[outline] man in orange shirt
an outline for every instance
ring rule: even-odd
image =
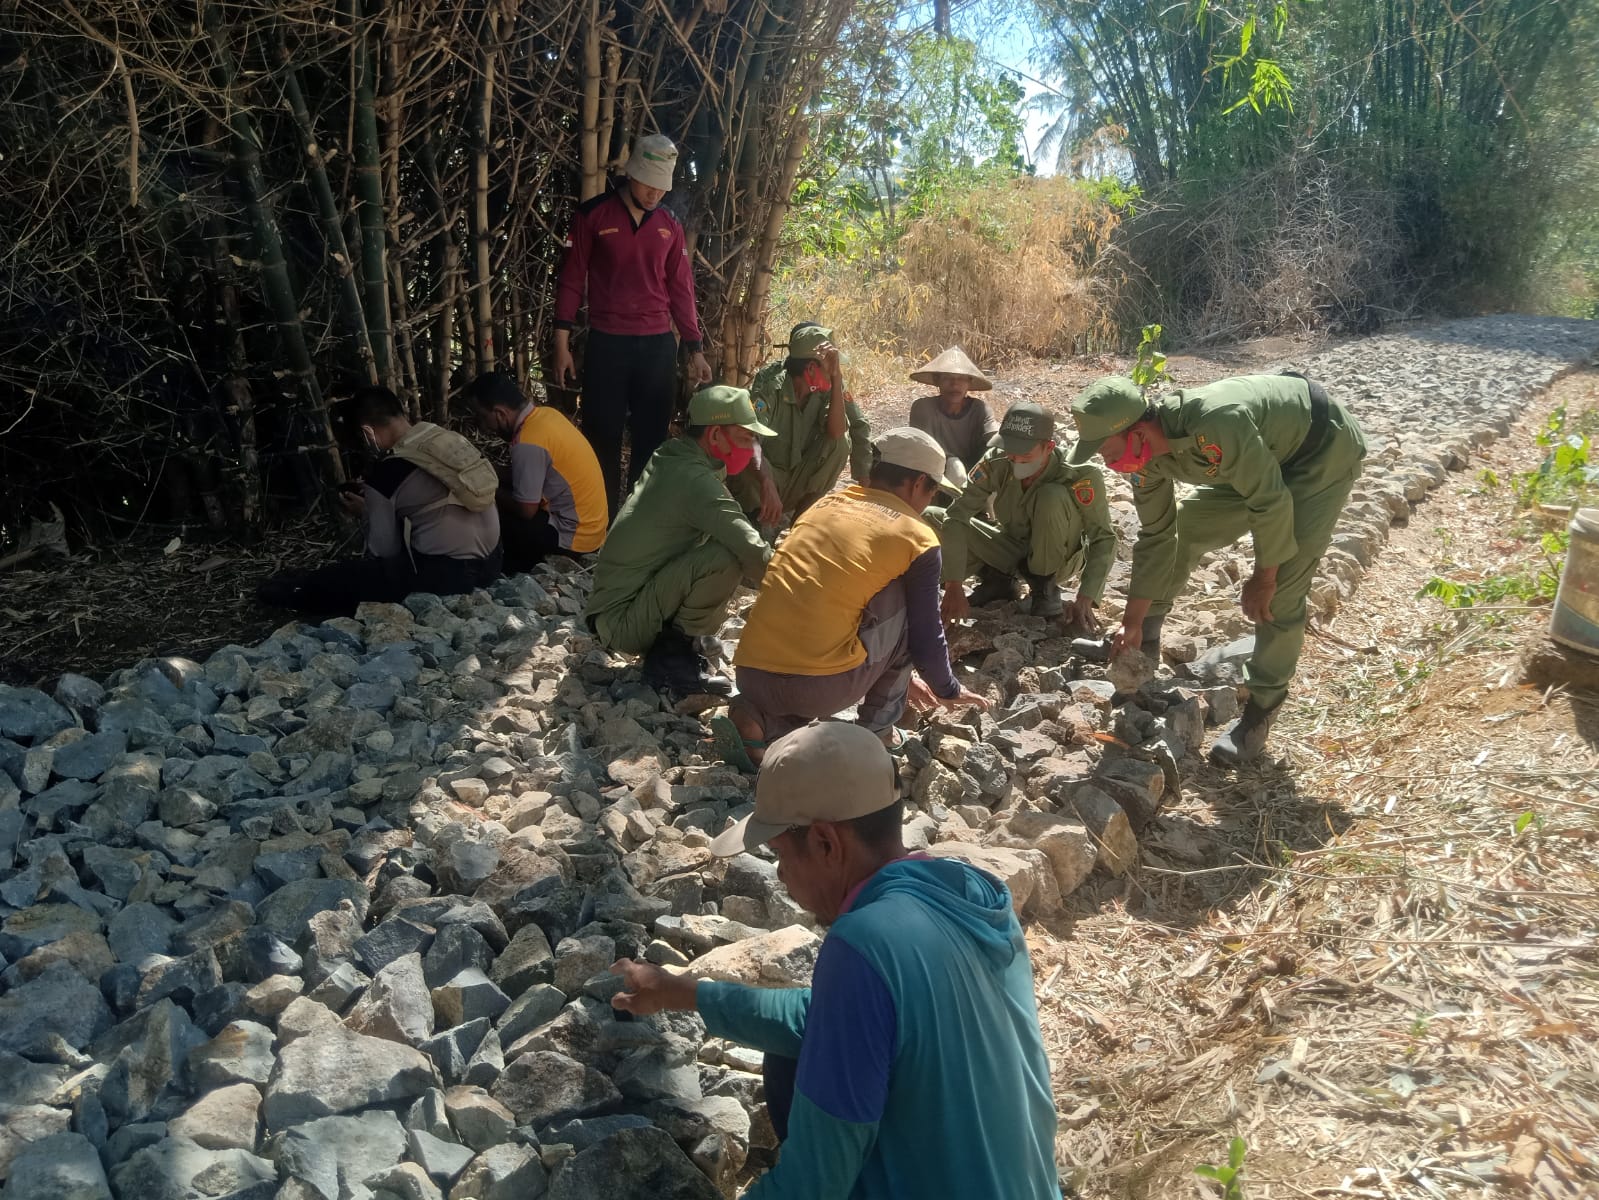
[[[526,572],[548,555],[563,552],[575,555],[597,551],[604,542],[608,521],[605,484],[595,453],[576,427],[559,410],[529,400],[508,375],[492,371],[473,380],[463,392],[481,429],[510,442],[510,477],[498,496],[507,573]]]
[[[920,516],[944,481],[946,453],[929,434],[901,427],[879,437],[868,481],[822,497],[798,518],[768,565],[759,595],[748,616],[735,653],[737,689],[728,714],[752,762],[759,762],[767,742],[813,719],[828,717],[857,704],[857,720],[895,750],[901,739],[894,726],[904,712],[914,670],[922,675],[926,694],[943,705],[985,704],[983,698],[962,687],[953,675],[939,611],[941,558],[938,535]]]

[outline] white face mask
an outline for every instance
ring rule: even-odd
[[[1033,477],[1043,468],[1048,458],[1047,454],[1030,461],[1020,461],[1012,460],[1013,472],[1018,479],[1024,480]]]

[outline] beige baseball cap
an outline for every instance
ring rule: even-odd
[[[880,811],[894,803],[898,794],[894,761],[878,736],[860,725],[837,721],[815,721],[775,740],[765,752],[756,782],[754,811],[714,838],[710,849],[718,856],[730,856],[762,846],[783,833],[821,821],[846,821]]]
[[[924,431],[908,427],[900,427],[886,432],[874,441],[880,461],[925,473],[945,486],[959,490],[962,485],[950,477],[946,471],[947,453],[931,435]]]
[[[646,186],[668,191],[672,189],[675,166],[678,158],[678,150],[672,141],[663,134],[651,134],[638,139],[631,152],[624,169],[626,175],[637,180]]]

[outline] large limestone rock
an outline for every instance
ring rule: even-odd
[[[795,925],[764,933],[713,949],[693,960],[692,971],[697,977],[764,986],[808,986],[821,940],[813,931],[802,926]]]
[[[300,1037],[283,1049],[267,1085],[263,1110],[269,1130],[281,1130],[314,1118],[350,1112],[372,1106],[413,1100],[440,1082],[429,1058],[411,1047],[335,1026]]]
[[[28,1200],[111,1200],[112,1196],[105,1173],[94,1145],[83,1134],[62,1132],[51,1135],[31,1143],[13,1160],[4,1191],[4,1196]],[[149,1200],[141,1195],[138,1200]]]
[[[188,1139],[205,1148],[215,1150],[230,1149],[253,1150],[256,1146],[261,1096],[259,1089],[252,1083],[236,1083],[207,1093],[182,1113],[166,1124],[170,1136]]]
[[[539,1125],[604,1111],[621,1103],[621,1093],[610,1079],[593,1068],[555,1051],[540,1050],[521,1055],[505,1071],[491,1089],[492,1095],[515,1114],[519,1124]]]
[[[1010,890],[1013,906],[1019,917],[1046,918],[1059,914],[1061,897],[1052,864],[1040,850],[1018,850],[956,842],[944,842],[935,845],[927,852],[934,857],[961,859],[998,878]]]
[[[618,1131],[566,1161],[553,1176],[547,1195],[548,1200],[656,1200],[721,1200],[721,1193],[668,1134],[658,1128],[629,1128]]]
[[[1014,814],[1006,825],[1008,836],[1006,844],[1016,848],[1034,848],[1042,852],[1048,859],[1061,895],[1068,895],[1077,889],[1093,870],[1097,856],[1095,844],[1083,822],[1057,814],[1027,810]]]
[[[367,1200],[371,1193],[366,1183],[369,1177],[393,1167],[406,1153],[406,1133],[399,1119],[389,1111],[370,1111],[354,1116],[332,1116],[306,1122],[280,1133],[272,1140],[272,1154],[280,1177],[308,1183],[325,1200]]]
[[[413,952],[395,959],[379,971],[347,1017],[347,1025],[355,1031],[411,1045],[419,1044],[432,1034],[434,1021],[433,1004],[424,976],[421,956]]]
[[[112,1171],[112,1181],[118,1200],[194,1200],[198,1197],[226,1197],[253,1189],[276,1183],[277,1175],[270,1161],[242,1150],[209,1150],[185,1139],[167,1137],[138,1151]]]

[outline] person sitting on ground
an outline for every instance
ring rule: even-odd
[[[1106,650],[1113,657],[1134,646],[1158,658],[1162,623],[1202,555],[1251,533],[1256,568],[1241,588],[1241,610],[1255,625],[1254,646],[1243,672],[1250,697],[1240,718],[1210,749],[1211,760],[1230,767],[1259,757],[1296,671],[1304,640],[1307,593],[1362,467],[1366,446],[1362,429],[1352,414],[1317,382],[1295,373],[1236,377],[1174,392],[1151,405],[1137,385],[1125,377],[1102,377],[1073,400],[1072,410],[1080,435],[1070,460],[1082,463],[1097,452],[1111,469],[1128,476],[1140,525],[1122,623]],[[1194,488],[1179,500],[1176,483]]]
[[[772,551],[744,516],[725,487],[725,472],[742,470],[750,459],[757,437],[770,431],[758,421],[747,390],[721,385],[700,390],[690,399],[688,430],[657,449],[621,510],[595,565],[594,585],[583,617],[603,645],[613,652],[644,655],[644,681],[675,698],[702,693],[724,695],[732,689],[727,679],[712,675],[693,638],[716,636],[726,616],[727,603],[743,578],[760,580]]]
[[[947,705],[985,704],[983,698],[960,686],[952,670],[939,612],[940,551],[937,534],[920,516],[943,481],[944,450],[927,434],[907,427],[888,431],[876,444],[877,459],[865,482],[823,497],[797,520],[773,556],[734,653],[737,690],[728,715],[751,764],[759,761],[767,741],[815,718],[827,717],[858,704],[858,721],[896,749],[902,736],[894,727],[904,712],[914,669],[924,678],[917,698]],[[734,746],[718,744],[738,761]]]
[[[911,380],[932,385],[938,389],[936,395],[922,396],[913,401],[909,416],[909,426],[928,432],[944,448],[951,461],[946,464],[946,474],[958,481],[963,481],[968,471],[988,450],[1000,426],[986,401],[971,393],[991,391],[992,383],[958,345],[949,348],[920,369],[910,374]]]
[[[848,462],[856,482],[864,482],[871,463],[870,426],[845,388],[839,353],[830,330],[807,321],[793,327],[785,360],[759,369],[749,389],[759,419],[776,431],[762,440],[754,474],[745,472],[730,479],[730,487],[745,513],[771,508],[770,497],[774,491],[783,513],[794,519],[834,487]]]
[[[970,604],[979,606],[1014,597],[1018,574],[1028,582],[1030,611],[1034,616],[1057,617],[1063,612],[1061,581],[1080,576],[1077,595],[1068,608],[1071,623],[1089,633],[1099,629],[1093,610],[1100,602],[1115,555],[1116,538],[1110,518],[1103,476],[1096,468],[1068,464],[1065,452],[1055,446],[1053,417],[1036,402],[1019,402],[1010,408],[999,431],[1000,444],[972,467],[963,493],[946,509],[928,509],[927,518],[938,529],[943,553],[944,614],[952,619],[967,615]],[[975,567],[981,580],[969,597],[962,591],[965,578]],[[986,519],[992,501],[993,520]]]
[[[263,582],[257,590],[262,602],[316,616],[352,615],[362,601],[399,602],[414,591],[456,596],[488,585],[501,575],[500,524],[493,501],[497,477],[493,467],[463,436],[427,422],[411,423],[399,398],[387,388],[367,385],[332,407],[332,425],[340,444],[353,453],[375,455],[360,484],[341,490],[340,503],[365,520],[365,556],[310,571],[280,574]]]
[[[605,540],[608,517],[604,479],[592,448],[566,416],[554,408],[528,399],[508,375],[491,371],[472,380],[463,392],[480,429],[510,442],[510,476],[497,497],[504,537],[506,571],[513,573],[528,572],[548,555],[564,552],[575,555],[596,551]]]
[[[776,1166],[743,1193],[745,1199],[924,1200],[935,1197],[1059,1200],[1061,1191],[1054,1161],[1056,1115],[1027,946],[1004,883],[962,860],[906,853],[893,759],[868,732],[844,722],[818,722],[775,741],[759,771],[753,812],[712,841],[712,852],[725,857],[767,845],[778,860],[778,877],[795,902],[827,926],[809,988],[765,988],[705,980],[624,958],[611,966],[624,985],[610,1003],[635,1016],[671,1010],[698,1011],[711,1036],[763,1051],[764,1100],[782,1148]]]

